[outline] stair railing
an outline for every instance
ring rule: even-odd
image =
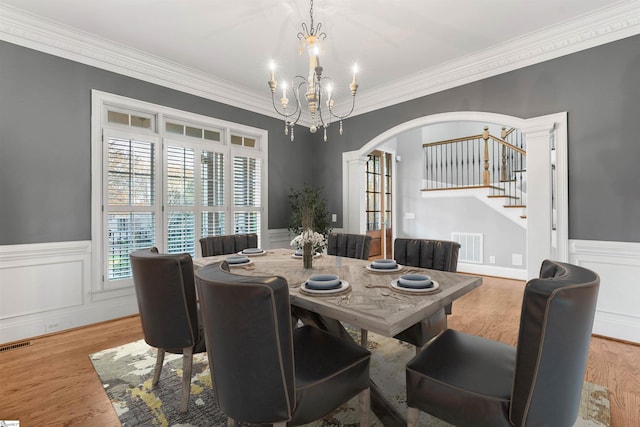
[[[477,188],[487,188],[491,189],[489,197],[505,197],[505,207],[526,207],[526,201],[526,149],[523,135],[515,129],[502,128],[501,136],[497,137],[489,133],[489,128],[485,126],[482,134],[423,144],[424,160],[423,191],[447,190]]]

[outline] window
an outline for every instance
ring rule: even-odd
[[[157,161],[157,138],[143,137],[136,138],[132,135],[128,138],[118,137],[106,131],[104,144],[106,177],[104,213],[106,225],[106,280],[115,280],[131,276],[129,253],[135,250],[156,245],[157,223],[160,213],[156,195],[158,191],[155,173]]]
[[[248,127],[94,91],[94,111],[100,111],[99,117],[92,117],[92,131],[94,142],[100,149],[94,150],[93,169],[94,212],[93,217],[95,266],[102,265],[96,291],[115,290],[132,285],[129,255],[132,251],[155,246],[163,253],[187,253],[199,257],[199,239],[203,236],[253,232],[261,236],[265,227],[264,198],[266,146],[266,132]]]
[[[234,233],[257,233],[260,225],[261,201],[261,161],[257,158],[240,155],[234,155],[233,162],[234,226]]]

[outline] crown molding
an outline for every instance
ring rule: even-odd
[[[495,46],[478,53],[464,57],[392,82],[387,85],[359,93],[354,116],[483,79],[638,34],[640,33],[640,2],[636,0],[625,0],[589,14],[583,15],[573,20]],[[95,36],[0,4],[0,39],[15,44],[194,95],[275,118],[282,118],[273,111],[268,93],[257,93],[219,78]],[[338,102],[336,110],[351,107]],[[301,122],[308,126],[309,122],[302,117]]]
[[[363,91],[359,95],[353,116],[414,99],[431,94],[567,55],[635,35],[640,34],[640,0],[624,0],[607,7],[552,27],[520,37],[471,55],[422,71],[379,88]]]
[[[245,88],[219,78],[149,54],[95,36],[24,12],[0,3],[0,39],[18,45],[98,68],[138,79],[261,114],[278,117],[271,107],[271,101],[267,94],[257,94]]]

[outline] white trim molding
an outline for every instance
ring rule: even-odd
[[[504,73],[614,41],[640,34],[640,3],[636,0],[624,0],[602,9],[501,44],[477,53],[414,74],[360,94],[354,116]],[[280,119],[271,107],[268,91],[256,92],[213,76],[122,45],[107,41],[91,34],[63,26],[0,3],[0,39],[11,43],[156,84],[233,106]],[[339,102],[336,108],[340,112],[345,106]]]
[[[632,342],[640,343],[640,289],[637,285],[640,277],[640,243],[598,241],[570,240],[570,262],[590,269],[599,274],[601,280],[593,333],[599,335]]]

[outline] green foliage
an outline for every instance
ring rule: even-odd
[[[303,229],[303,224],[308,223],[308,227],[321,234],[326,238],[331,231],[330,218],[326,200],[322,194],[322,188],[314,186],[305,185],[304,189],[296,191],[292,188],[288,198],[292,214],[288,229],[296,235],[300,234]]]

